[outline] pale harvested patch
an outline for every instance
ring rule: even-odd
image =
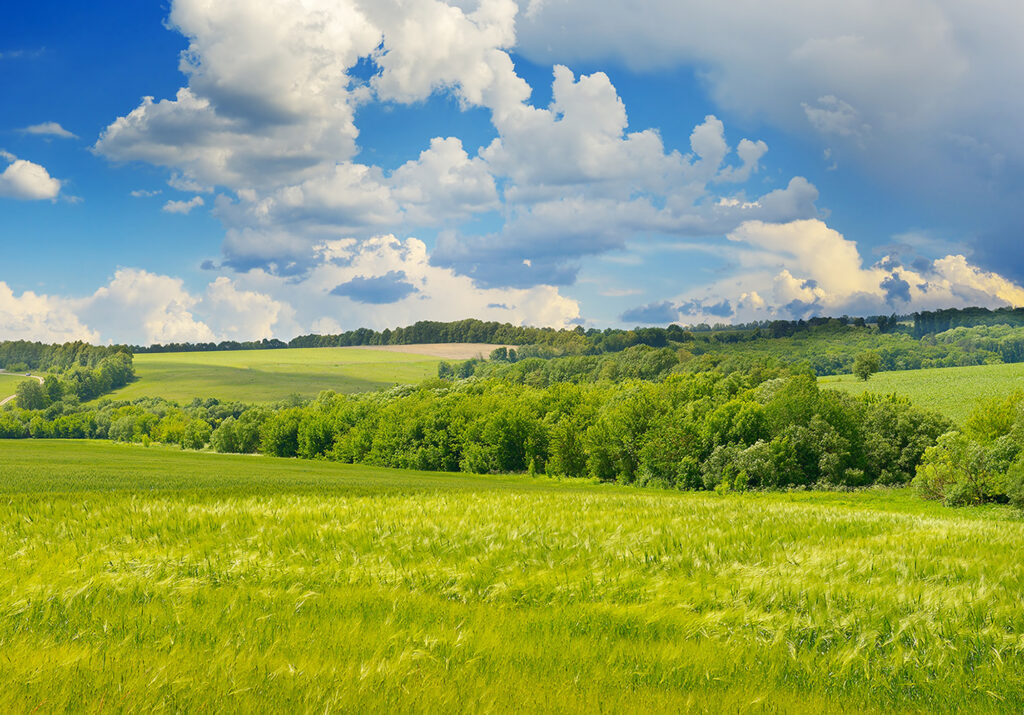
[[[475,358],[487,358],[493,350],[501,347],[514,348],[518,346],[480,343],[439,343],[437,344],[424,344],[390,345],[383,346],[377,345],[355,346],[340,349],[367,350],[383,351],[416,354],[452,360],[465,360]]]

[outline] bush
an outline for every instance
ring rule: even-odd
[[[204,420],[196,418],[188,422],[181,439],[181,445],[182,449],[187,449],[200,450],[205,447],[211,436],[212,430],[209,424]]]
[[[955,506],[977,504],[1005,496],[1004,481],[993,467],[991,455],[986,447],[958,432],[952,432],[941,436],[936,445],[927,449],[912,484],[923,497],[942,501],[948,505]]]
[[[1010,504],[1019,509],[1024,509],[1024,461],[1019,460],[1010,467],[1007,475],[1006,486],[1007,496]]]

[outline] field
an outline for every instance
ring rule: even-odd
[[[305,397],[314,397],[322,390],[350,393],[374,390],[398,384],[415,383],[436,375],[439,357],[394,351],[351,348],[300,348],[292,349],[182,353],[145,353],[134,356],[137,381],[109,395],[115,399],[132,399],[140,397],[161,397],[180,402],[187,402],[196,397],[217,398],[224,401],[273,402],[295,394]]]
[[[820,378],[820,384],[825,387],[845,390],[854,394],[861,394],[866,391],[882,393],[896,393],[908,397],[917,405],[941,412],[957,422],[963,422],[980,399],[994,397],[1005,397],[1015,390],[1024,389],[1024,363],[980,366],[926,369],[875,373],[867,382],[860,381],[852,375],[846,375]]]
[[[0,399],[8,396],[14,394],[19,384],[23,381],[31,379],[21,374],[12,374],[0,372]]]
[[[690,494],[524,477],[477,477],[68,441],[0,441],[0,660],[0,709],[7,711],[197,710],[261,712],[329,711],[712,711],[1019,712],[1024,705],[1024,574],[1017,557],[1024,548],[1024,524],[1002,507],[953,511],[901,492],[734,494]]]

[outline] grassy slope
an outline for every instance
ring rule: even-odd
[[[1018,389],[1024,389],[1024,363],[996,365],[929,369],[876,373],[866,383],[850,375],[823,377],[819,380],[822,386],[845,390],[855,394],[871,391],[879,393],[896,393],[907,396],[920,406],[940,411],[958,422],[967,417],[980,398],[1003,397]]]
[[[25,377],[24,374],[14,374],[0,373],[0,399],[16,393],[18,385],[22,382],[31,378]]]
[[[0,441],[0,683],[0,709],[318,711],[628,711],[894,711],[1019,711],[1024,704],[1024,574],[1015,555],[1024,550],[1024,525],[998,508],[954,512],[901,493],[732,495],[682,494],[515,477],[487,478],[74,442]]]
[[[294,394],[313,396],[326,389],[348,393],[373,390],[395,384],[414,383],[437,374],[438,359],[421,355],[369,350],[338,348],[296,349],[237,351],[190,353],[141,354],[134,357],[138,380],[111,395],[116,399],[131,399],[144,396],[164,397],[175,401],[188,401],[195,397],[252,402],[272,402]]]

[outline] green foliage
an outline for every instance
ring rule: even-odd
[[[863,381],[867,381],[872,375],[880,370],[881,366],[881,359],[877,352],[871,351],[867,351],[857,355],[852,366],[852,371],[855,376]]]
[[[95,346],[79,341],[57,345],[49,345],[37,342],[21,341],[0,341],[0,369],[22,373],[31,371],[50,372],[62,372],[76,367],[95,368],[104,360],[119,354],[125,355],[130,365],[132,353],[131,349],[125,346]]]
[[[50,403],[46,392],[41,384],[36,379],[30,379],[22,382],[18,385],[16,395],[16,403],[19,408],[26,410],[40,410],[45,408]]]
[[[350,396],[326,392],[310,403],[283,402],[273,409],[197,400],[183,408],[165,401],[103,402],[94,408],[56,403],[45,411],[15,412],[23,427],[9,430],[37,437],[65,436],[104,437],[123,442],[153,441],[201,450],[207,443],[220,452],[260,452],[271,456],[337,460],[393,467],[483,473],[535,472],[631,484],[713,489],[726,480],[732,488],[769,489],[817,485],[837,487],[908,483],[926,448],[951,425],[939,416],[917,410],[905,401],[870,397],[860,400],[819,388],[811,374],[778,379],[776,371],[754,370],[747,372],[675,373],[658,382],[631,379],[619,382],[559,382],[547,387],[480,377],[453,383],[435,381],[391,391]],[[625,366],[647,364],[663,352],[652,348],[633,348],[616,355],[609,364]],[[80,415],[88,417],[87,425],[71,425]]]
[[[199,450],[204,448],[208,442],[211,436],[212,430],[209,424],[204,420],[196,418],[189,421],[186,426],[180,442],[182,449],[188,449]]]
[[[914,484],[923,497],[945,501],[949,505],[977,504],[988,501],[1012,501],[1022,504],[1022,469],[1019,463],[1024,455],[1024,392],[1018,391],[1005,398],[983,401],[968,418],[963,432],[953,432],[942,436],[936,445],[926,450],[923,461],[918,466]]]

